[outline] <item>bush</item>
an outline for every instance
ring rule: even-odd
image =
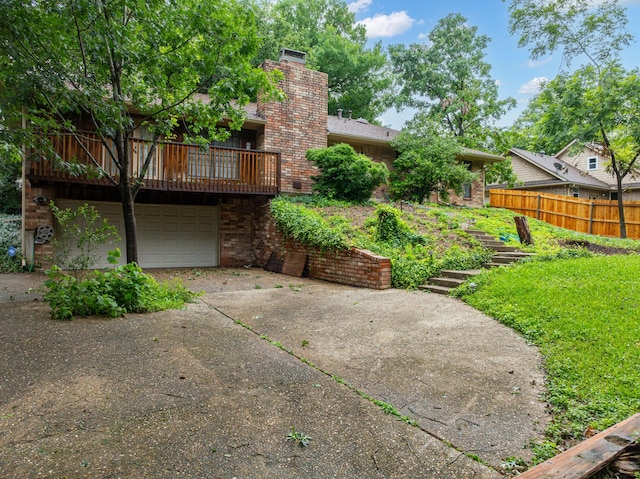
[[[53,266],[47,273],[48,279],[44,282],[47,289],[43,299],[51,306],[51,318],[61,320],[71,320],[76,316],[101,315],[111,317],[121,316],[128,312],[143,313],[178,308],[195,298],[197,294],[188,290],[178,280],[171,283],[159,283],[151,276],[146,274],[135,262],[104,271],[94,271],[81,280],[65,273],[58,266]],[[120,253],[118,249],[108,255],[110,263],[117,263]]]
[[[54,263],[63,269],[73,271],[76,276],[82,271],[92,268],[97,263],[97,256],[95,252],[99,245],[116,242],[120,239],[115,227],[108,224],[107,220],[100,217],[98,210],[94,207],[85,203],[74,210],[69,208],[60,209],[51,201],[50,206],[62,232],[61,239],[54,238],[53,243],[56,253],[53,259]]]
[[[344,144],[338,144],[330,147],[307,150],[306,158],[317,165],[321,171],[319,175],[311,177],[315,181],[312,189],[325,197],[354,202],[365,202],[369,200],[374,190],[386,181],[388,176],[386,164],[374,162],[364,155],[356,153],[350,145]]]
[[[18,272],[21,267],[21,223],[19,215],[8,215],[0,214],[0,273]],[[9,256],[8,251],[10,247],[14,248],[16,252],[14,256]]]

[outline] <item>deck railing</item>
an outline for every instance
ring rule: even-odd
[[[202,147],[195,145],[171,142],[159,142],[149,165],[143,183],[143,188],[155,190],[258,194],[277,194],[280,189],[280,153],[224,147]],[[94,166],[91,156],[106,173],[117,179],[120,174],[108,150],[114,150],[113,145],[103,143],[93,134],[86,134],[57,136],[51,139],[53,150],[62,161]],[[110,184],[105,176],[100,177],[95,169],[87,174],[73,175],[68,168],[62,168],[53,161],[41,156],[40,160],[30,162],[30,176],[37,179],[92,184]],[[151,148],[151,142],[140,139],[130,138],[129,142],[131,157],[129,172],[132,178],[138,175]]]

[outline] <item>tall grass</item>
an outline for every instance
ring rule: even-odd
[[[548,376],[548,400],[554,411],[554,420],[548,431],[550,438],[559,442],[581,438],[584,431],[589,427],[601,430],[640,411],[640,282],[638,276],[640,269],[640,255],[623,256],[599,256],[547,262],[531,262],[488,272],[476,279],[477,287],[475,291],[467,290],[461,294],[469,304],[515,329],[540,348]]]

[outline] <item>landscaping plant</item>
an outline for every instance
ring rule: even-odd
[[[306,152],[306,158],[317,166],[320,170],[319,174],[312,177],[314,183],[312,187],[314,191],[326,197],[335,199],[362,203],[368,201],[377,187],[386,182],[388,175],[386,164],[374,162],[364,155],[356,153],[352,146],[345,144],[338,144],[325,148],[311,149]]]
[[[51,306],[51,318],[61,320],[71,320],[76,316],[85,316],[96,315],[112,317],[122,316],[126,313],[140,313],[179,308],[196,297],[197,293],[191,292],[178,280],[168,283],[159,283],[151,276],[147,274],[135,263],[128,264],[101,271],[88,272],[81,280],[66,273],[55,265],[47,273],[48,279],[44,282],[47,289],[43,299]],[[109,253],[109,263],[117,264],[121,252],[117,249]]]
[[[21,225],[20,216],[16,215],[0,214],[0,273],[7,273],[19,271],[21,266]],[[10,248],[12,253],[10,255]]]

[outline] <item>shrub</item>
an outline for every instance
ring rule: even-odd
[[[44,282],[47,289],[43,299],[51,306],[51,318],[61,320],[71,320],[76,316],[101,315],[111,317],[121,316],[128,312],[142,313],[177,308],[192,300],[197,294],[188,290],[177,280],[171,283],[159,283],[151,276],[147,274],[134,262],[103,271],[94,271],[81,280],[64,272],[56,265],[47,271],[48,279]],[[116,264],[120,256],[119,249],[109,253],[109,263]]]
[[[56,252],[52,261],[60,268],[76,272],[90,269],[95,265],[97,258],[95,251],[99,245],[110,243],[118,240],[119,236],[115,227],[108,224],[107,219],[101,218],[96,208],[85,203],[74,210],[69,208],[60,209],[51,201],[50,206],[54,216],[62,231],[61,239],[54,238],[53,243]]]
[[[8,215],[0,214],[0,273],[18,272],[21,266],[21,225],[20,216],[16,215]],[[7,253],[10,247],[15,248],[15,255],[11,256]]]
[[[320,174],[312,177],[314,181],[313,190],[324,196],[341,200],[357,202],[364,202],[370,199],[373,191],[387,180],[388,172],[386,164],[374,162],[364,155],[356,153],[350,145],[344,144],[338,144],[330,147],[307,150],[306,158],[320,168]]]

